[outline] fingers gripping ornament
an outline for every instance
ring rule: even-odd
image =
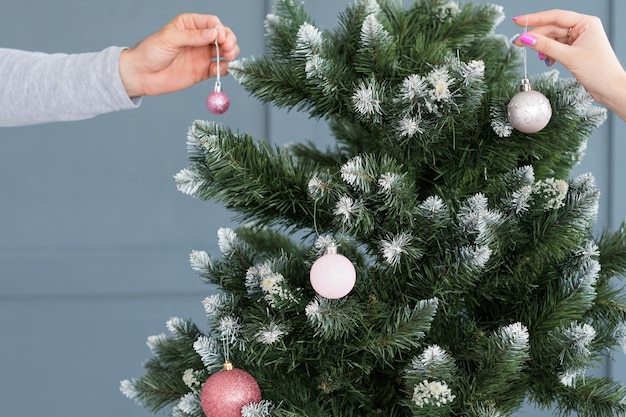
[[[210,93],[207,97],[206,102],[207,109],[212,113],[217,114],[222,114],[226,112],[229,108],[230,104],[230,100],[228,95],[221,90],[220,69],[220,63],[219,46],[216,38],[215,42],[216,52],[217,71],[216,80],[214,88],[214,91]]]
[[[337,299],[346,296],[354,287],[356,280],[356,272],[354,266],[350,260],[337,252],[337,246],[329,246],[326,250],[325,254],[316,260],[312,266],[310,272],[310,281],[313,288],[320,296],[331,299]]]
[[[201,400],[201,405],[206,417],[242,417],[242,408],[243,406],[262,401],[260,389],[255,379],[248,373],[240,369],[235,368],[230,361],[226,360],[223,366],[223,369],[211,375],[203,385],[200,398]]]

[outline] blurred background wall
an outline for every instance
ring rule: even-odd
[[[91,120],[14,128],[0,128],[0,402],[3,416],[28,417],[44,414],[53,417],[148,416],[148,412],[119,394],[119,380],[142,375],[142,362],[150,356],[145,341],[148,336],[165,331],[165,322],[172,316],[191,318],[201,325],[205,322],[201,302],[211,291],[190,269],[187,256],[194,248],[218,254],[216,230],[224,226],[236,227],[226,209],[212,203],[195,200],[175,190],[172,176],[187,165],[186,130],[195,119],[217,120],[227,126],[279,144],[310,139],[323,145],[331,140],[325,124],[257,102],[229,76],[221,81],[232,102],[229,112],[219,117],[207,112],[203,101],[213,87],[213,80],[167,96],[145,98],[140,109],[99,116]],[[61,0],[3,0],[0,4],[0,46],[49,52],[94,52],[111,45],[131,46],[167,23],[176,14],[189,11],[216,14],[237,33],[242,57],[264,54],[264,17],[271,9],[271,0],[200,1],[196,0],[115,0],[99,1]],[[591,138],[585,159],[576,172],[593,172],[603,193],[598,228],[616,228],[626,215],[626,202],[620,186],[626,172],[621,156],[626,154],[625,123],[613,116]],[[599,0],[566,6],[602,18],[620,57],[626,57],[626,48],[616,23],[626,19],[626,4],[617,0]],[[529,0],[523,2],[500,0],[508,18],[496,30],[510,37],[521,32],[510,20],[511,16],[565,5],[559,0]],[[352,0],[308,0],[306,5],[321,29],[334,27],[338,13]],[[618,351],[598,372],[626,381],[626,358]],[[533,53],[529,53],[529,74],[547,70]],[[539,413],[525,408],[519,415]]]

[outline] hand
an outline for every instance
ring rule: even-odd
[[[227,62],[236,58],[239,52],[236,36],[231,29],[222,25],[218,17],[212,15],[190,14],[183,14],[176,17],[162,29],[148,37],[134,47],[123,51],[120,57],[120,76],[129,97],[146,96],[164,94],[182,90],[219,73],[224,76],[228,73]],[[215,60],[216,56],[215,39],[219,44],[220,62],[219,69]]]
[[[515,40],[515,44],[519,46],[527,46],[539,52],[541,57],[550,66],[556,61],[564,65],[585,88],[597,102],[604,104],[622,116],[624,101],[626,97],[626,75],[610,44],[601,21],[598,17],[560,10],[551,10],[527,15],[518,16],[513,19],[517,25],[524,27],[528,25],[532,29]]]

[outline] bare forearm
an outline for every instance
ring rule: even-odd
[[[626,121],[626,72],[622,71],[613,81],[607,81],[606,84],[607,87],[604,96],[598,97],[598,101],[605,105],[610,110],[619,116],[622,120]]]

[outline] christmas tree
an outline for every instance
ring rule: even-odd
[[[589,370],[626,341],[626,311],[623,295],[614,282],[626,269],[626,233],[622,227],[615,231],[593,232],[600,194],[590,173],[570,178],[573,167],[581,160],[588,137],[607,117],[574,79],[562,78],[554,71],[530,77],[532,88],[549,98],[552,115],[548,126],[532,134],[514,128],[506,106],[520,89],[521,51],[494,30],[504,16],[500,6],[435,0],[418,0],[406,7],[393,0],[356,0],[341,13],[335,30],[318,30],[301,1],[278,0],[266,21],[268,54],[231,63],[231,73],[254,97],[282,108],[299,110],[328,122],[337,146],[322,150],[307,141],[280,148],[212,122],[196,121],[187,132],[190,166],[174,176],[179,190],[196,198],[218,200],[238,215],[242,228],[219,230],[220,256],[196,250],[190,254],[191,267],[218,291],[204,299],[208,327],[175,317],[166,324],[169,332],[147,339],[153,356],[145,363],[146,374],[121,383],[122,392],[154,413],[169,405],[173,416],[472,416],[510,416],[527,401],[562,415],[613,416],[626,412],[626,389],[609,378],[594,377]],[[226,362],[253,378],[252,383],[224,382],[203,391]],[[220,401],[243,395],[254,390],[232,415],[222,410]]]

